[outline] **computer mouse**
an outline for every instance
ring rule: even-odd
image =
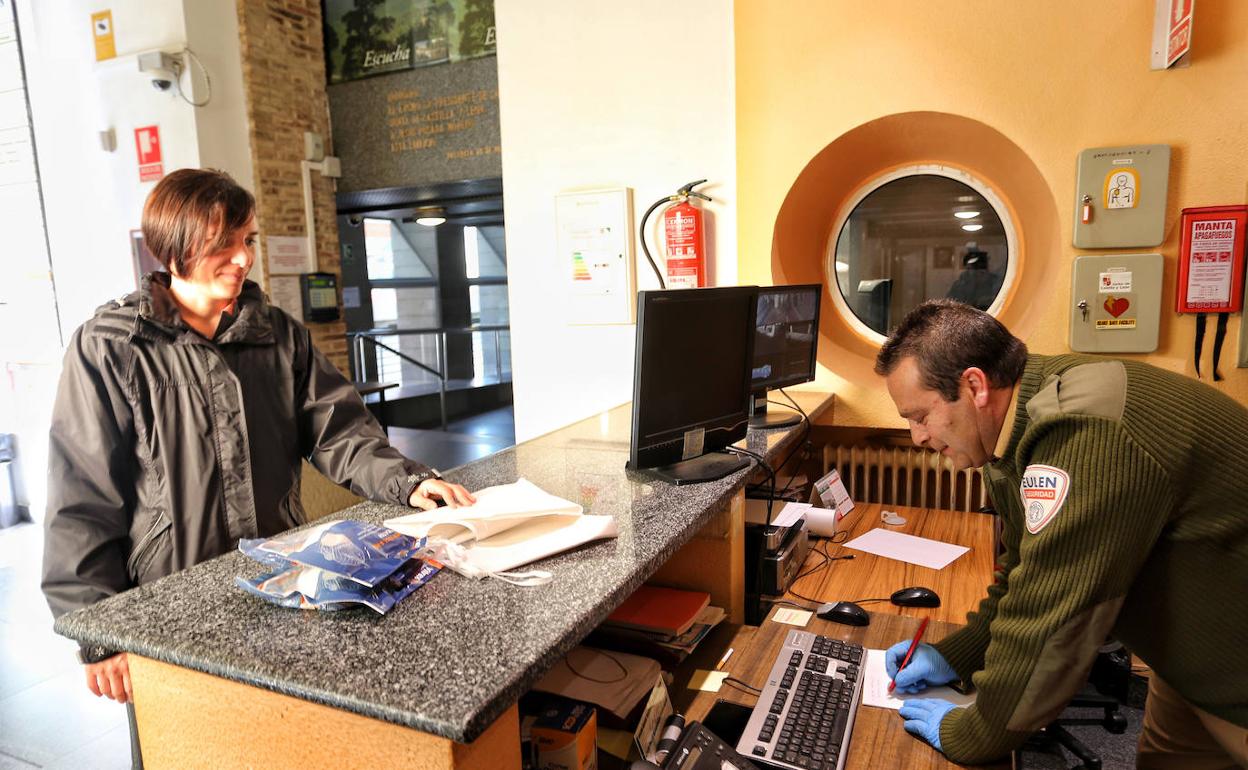
[[[870,619],[868,613],[860,606],[851,602],[824,603],[816,613],[819,618],[843,624],[857,626],[868,626]]]
[[[909,587],[898,590],[891,595],[890,600],[895,605],[907,607],[938,607],[942,604],[939,595],[931,589],[923,587]]]

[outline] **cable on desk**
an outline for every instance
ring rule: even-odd
[[[855,558],[854,554],[849,554],[833,557],[827,552],[825,542],[820,542],[815,545],[815,551],[821,558],[821,562],[817,565],[801,572],[794,578],[793,583],[806,576],[822,570],[834,561],[841,560],[851,560]],[[816,605],[822,605],[824,602],[798,593],[790,587],[788,593]],[[847,538],[848,532],[841,532],[829,539],[834,543],[843,543]],[[803,609],[812,610],[818,608],[803,607]],[[842,538],[837,541],[837,537]]]
[[[767,501],[767,516],[766,521],[767,525],[771,525],[772,515],[772,507],[775,500],[775,492],[776,476],[775,472],[767,462],[763,456],[750,450],[728,445],[724,450],[733,453],[748,456],[756,460],[759,465],[767,472],[770,482],[770,490]]]
[[[751,694],[757,695],[761,695],[762,690],[733,677],[727,677],[722,681],[726,684],[730,684],[746,691]]]
[[[851,560],[856,557],[852,554],[844,555],[836,557],[831,557],[827,551],[825,542],[821,541],[816,543],[814,547],[815,552],[821,557],[820,563],[798,573],[793,580],[794,583],[801,578],[819,571],[825,567],[833,561],[840,560]],[[828,539],[835,544],[843,543],[847,538],[848,532],[841,532]]]
[[[805,427],[802,437],[795,446],[776,469],[777,473],[785,467],[799,451],[804,450],[811,431],[811,424],[808,416],[796,401],[789,396],[783,389],[779,389],[791,403],[787,404],[769,399],[766,403],[777,405],[797,411],[802,415],[802,421]],[[795,476],[791,476],[789,482],[781,491],[786,493]]]
[[[809,439],[812,428],[811,422],[808,416],[796,401],[782,388],[778,389],[792,404],[792,408],[796,409],[802,416],[805,427],[805,432],[795,447],[780,465],[776,471],[782,470],[799,450],[804,450]],[[796,477],[796,472],[790,476],[789,480],[779,493],[782,496],[786,493]]]

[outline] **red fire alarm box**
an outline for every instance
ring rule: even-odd
[[[1245,229],[1248,225],[1248,205],[1183,208],[1181,221],[1182,237],[1176,297],[1176,311],[1180,313],[1232,313],[1242,310],[1245,267]]]

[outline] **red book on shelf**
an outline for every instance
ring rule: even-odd
[[[689,629],[698,615],[709,603],[709,593],[669,588],[644,584],[619,606],[607,619],[606,624],[668,636],[678,636]]]

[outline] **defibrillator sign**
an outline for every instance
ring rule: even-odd
[[[1034,464],[1027,467],[1022,478],[1020,489],[1027,529],[1033,534],[1039,533],[1056,515],[1064,502],[1070,487],[1069,475],[1061,469],[1041,464]]]

